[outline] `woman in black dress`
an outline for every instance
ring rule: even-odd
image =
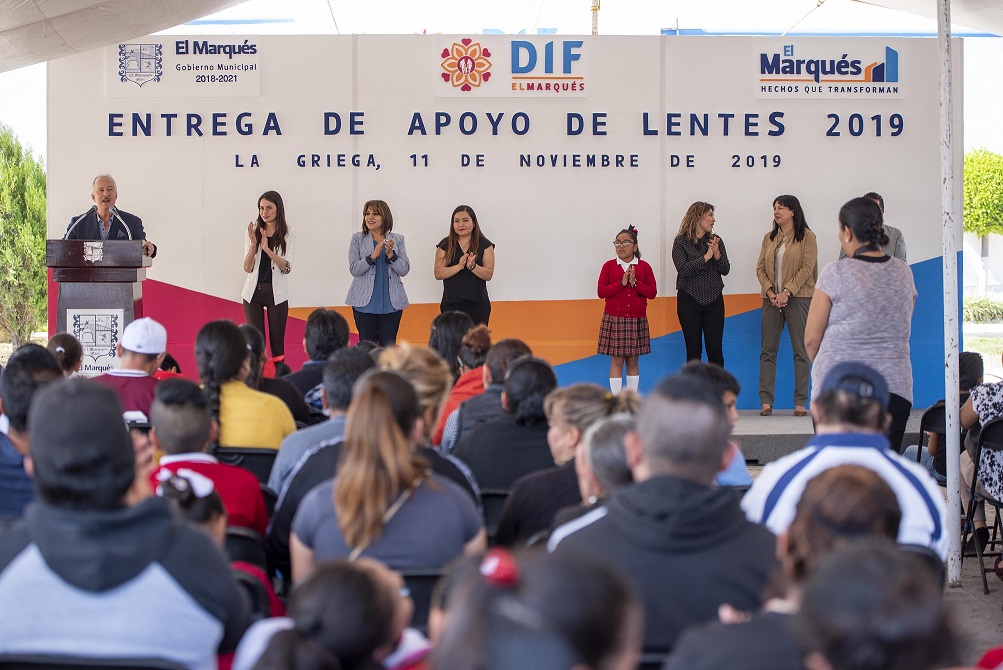
[[[434,278],[443,281],[443,295],[440,307],[441,312],[456,310],[467,313],[475,324],[488,324],[491,306],[485,282],[492,280],[494,269],[494,244],[482,235],[475,212],[468,205],[460,205],[453,211],[449,235],[438,243],[434,267]]]

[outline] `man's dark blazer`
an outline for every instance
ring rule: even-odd
[[[146,236],[141,219],[135,215],[119,209],[115,209],[112,214],[108,240],[129,240],[131,230],[131,240],[145,240]],[[98,217],[96,208],[91,208],[68,235],[66,239],[93,240],[101,240],[100,228],[103,224]],[[78,217],[72,217],[68,229],[72,226]],[[154,248],[151,257],[156,257],[156,244]],[[123,222],[129,227],[128,232],[122,224]],[[113,213],[117,211],[118,217]]]

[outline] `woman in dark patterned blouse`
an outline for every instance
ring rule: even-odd
[[[687,360],[700,360],[704,344],[709,362],[724,367],[722,343],[725,312],[722,291],[724,285],[722,278],[730,272],[730,265],[724,243],[713,231],[715,223],[714,206],[705,202],[695,202],[687,209],[672,247],[672,259],[677,272],[677,313],[684,337]]]

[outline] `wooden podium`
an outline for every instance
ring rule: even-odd
[[[53,269],[53,277],[58,286],[57,319],[56,332],[74,332],[73,324],[68,322],[67,313],[89,312],[100,313],[121,310],[122,320],[116,326],[113,341],[118,342],[118,332],[134,319],[142,317],[142,283],[146,276],[146,268],[152,265],[152,260],[143,255],[143,242],[139,240],[122,241],[80,240],[50,240],[46,241],[46,265]]]

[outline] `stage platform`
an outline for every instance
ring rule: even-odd
[[[757,410],[739,410],[740,418],[734,432],[735,441],[740,445],[748,463],[752,465],[763,465],[802,448],[813,434],[811,417],[795,417],[792,410],[775,410],[773,415],[761,418]],[[918,429],[922,410],[912,410],[903,441],[903,448],[918,441]]]

